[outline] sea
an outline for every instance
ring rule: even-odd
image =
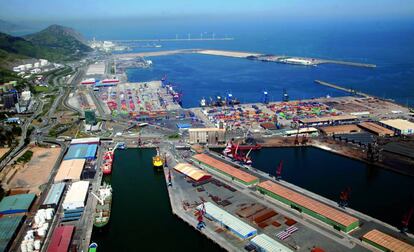
[[[313,80],[321,80],[384,98],[391,99],[403,105],[414,106],[414,23],[408,21],[324,22],[293,21],[269,22],[261,20],[254,22],[224,22],[219,24],[212,22],[211,27],[203,23],[169,25],[151,24],[108,25],[103,28],[85,29],[82,32],[90,38],[103,39],[142,39],[204,37],[231,37],[235,40],[224,41],[137,42],[129,44],[132,48],[132,52],[199,48],[255,52],[267,54],[310,57],[376,64],[376,69],[329,64],[313,67],[260,62],[243,59],[204,55],[187,54],[153,57],[147,57],[153,61],[153,67],[146,69],[128,69],[128,77],[130,82],[156,80],[166,76],[183,95],[183,107],[198,107],[200,99],[213,97],[217,95],[224,96],[231,93],[242,102],[259,102],[263,100],[263,92],[268,91],[271,101],[281,101],[284,89],[292,99],[306,99],[318,97],[348,95],[344,92],[318,85]],[[156,44],[161,48],[154,48]]]

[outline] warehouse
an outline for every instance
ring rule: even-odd
[[[349,123],[354,122],[358,119],[356,116],[348,115],[338,115],[336,116],[320,117],[299,119],[299,121],[302,125],[313,126],[331,125],[334,124]]]
[[[256,184],[260,181],[258,178],[248,173],[234,167],[228,164],[214,158],[206,154],[197,154],[192,157],[192,159],[204,168],[213,172],[219,173],[234,181],[241,183],[242,185],[249,186]]]
[[[340,125],[323,127],[319,128],[322,133],[328,136],[332,136],[336,134],[342,134],[357,133],[361,132],[361,127],[360,129],[357,125],[351,124],[349,125]]]
[[[173,168],[178,172],[183,174],[189,178],[193,183],[199,184],[204,183],[208,181],[213,177],[208,173],[189,164],[185,163],[179,163]]]
[[[257,185],[257,189],[262,193],[267,195],[285,204],[286,204],[299,211],[307,214],[328,224],[333,226],[335,229],[343,231],[348,233],[359,226],[359,220],[356,218],[332,207],[292,190],[273,182],[269,181],[265,181]]]
[[[28,212],[35,198],[35,193],[30,193],[32,194],[19,194],[11,196],[4,197],[2,201],[0,203],[0,214],[11,214]]]
[[[206,144],[215,145],[225,143],[225,129],[215,128],[190,128],[189,131],[189,140],[190,144]]]
[[[99,144],[100,142],[100,138],[94,137],[90,137],[92,138],[80,138],[71,140],[71,145],[80,144]]]
[[[69,249],[73,236],[75,228],[76,227],[72,225],[68,225],[66,226],[62,226],[56,227],[52,235],[51,240],[47,249],[47,252],[65,251],[69,251]]]
[[[59,203],[60,200],[63,194],[65,187],[65,183],[61,182],[62,183],[57,183],[52,185],[46,197],[41,206],[41,208],[52,208],[56,209],[58,207]]]
[[[68,160],[63,160],[56,175],[54,179],[54,182],[67,181],[76,181],[80,180],[83,168],[84,168],[85,163],[85,159],[72,159]]]
[[[385,251],[414,251],[414,246],[411,245],[395,238],[391,236],[374,229],[365,234],[362,238],[363,241],[371,245],[380,250]]]
[[[96,144],[76,144],[74,145],[70,145],[69,149],[67,153],[64,158],[64,160],[77,159],[82,158],[89,159],[93,159],[95,158],[98,145]]]
[[[261,252],[292,252],[294,251],[290,249],[265,234],[261,234],[256,236],[250,242],[257,248],[256,251]]]
[[[394,131],[391,130],[381,126],[375,123],[371,122],[365,122],[358,124],[358,126],[368,131],[381,137],[384,136],[394,136]]]
[[[0,218],[0,252],[7,251],[9,251],[11,245],[18,232],[25,217],[26,216],[19,215],[21,216],[4,216]]]
[[[72,210],[84,207],[89,187],[89,182],[87,181],[77,181],[79,182],[74,182],[69,188],[65,198],[62,205],[63,205],[64,210]]]
[[[306,127],[304,128],[300,128],[298,131],[297,129],[291,130],[286,130],[284,131],[284,135],[289,137],[292,136],[297,136],[295,135],[304,136],[318,136],[318,131],[316,128],[312,127]]]
[[[220,226],[225,227],[239,238],[244,240],[254,236],[257,234],[257,230],[251,226],[240,220],[236,217],[230,214],[226,211],[216,206],[210,202],[205,202],[203,207],[203,203],[196,208],[199,210],[205,209],[205,216],[210,219],[220,224]]]
[[[392,130],[398,135],[410,135],[414,134],[414,123],[407,120],[399,119],[393,119],[389,120],[384,120],[379,122],[383,125],[383,126]]]

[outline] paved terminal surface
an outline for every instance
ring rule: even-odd
[[[192,226],[196,226],[196,218],[194,215],[194,210],[197,205],[201,204],[202,200],[209,201],[214,201],[218,196],[221,200],[213,203],[216,205],[223,200],[227,200],[232,204],[225,206],[218,206],[236,216],[236,212],[246,205],[260,204],[277,212],[278,214],[270,220],[282,224],[278,227],[270,225],[262,229],[249,219],[241,218],[244,222],[258,229],[258,233],[265,233],[271,237],[294,250],[301,251],[308,251],[314,246],[318,246],[323,248],[327,251],[369,251],[370,249],[360,242],[358,238],[336,231],[330,226],[294,211],[289,208],[270,198],[264,196],[251,189],[222,178],[220,175],[213,173],[215,180],[221,183],[210,182],[201,186],[195,187],[185,179],[183,175],[171,170],[172,178],[172,187],[168,188],[173,211]],[[221,228],[214,222],[206,220],[207,228],[201,232],[229,251],[238,251],[243,250],[243,247],[248,244],[248,241],[242,241],[226,231],[221,231]],[[163,146],[162,151],[168,152],[168,163],[170,170],[178,162],[185,162],[186,160],[180,156],[186,156],[186,155],[167,146]],[[285,222],[287,217],[297,222],[295,225],[299,230],[283,241],[276,238],[276,234],[287,228]],[[229,189],[223,185],[228,185],[236,190],[234,191]],[[265,173],[258,176],[265,180]],[[166,179],[168,176],[168,168],[165,169]]]

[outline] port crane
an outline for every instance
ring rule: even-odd
[[[414,206],[412,206],[407,214],[404,215],[402,220],[402,224],[401,233],[405,233],[404,234],[408,231],[408,226],[412,217],[412,216],[414,212]]]
[[[339,207],[344,208],[348,206],[348,202],[350,197],[351,188],[349,187],[348,186],[345,190],[341,191],[341,192],[339,196],[339,201],[338,203]]]
[[[276,171],[276,180],[280,180],[282,178],[281,173],[282,175],[283,165],[283,161],[282,159],[279,163],[279,164]]]
[[[202,201],[202,205],[201,209],[197,209],[196,213],[195,214],[197,217],[198,224],[197,225],[197,229],[200,230],[206,226],[203,217],[204,219],[205,211],[206,213],[204,201]]]

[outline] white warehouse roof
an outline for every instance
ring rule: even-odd
[[[72,183],[72,184],[69,189],[63,202],[63,206],[64,210],[68,210],[85,207],[84,206],[89,187],[89,181],[79,181]]]
[[[96,137],[92,137],[88,138],[80,138],[71,140],[71,145],[76,144],[99,144],[100,138]]]
[[[251,226],[240,220],[236,217],[230,214],[226,211],[214,205],[213,203],[209,202],[205,202],[204,205],[206,214],[212,217],[217,221],[230,228],[231,230],[236,232],[246,238],[256,234],[257,233],[257,229],[256,229]],[[202,204],[197,207],[198,210],[200,210],[204,207],[203,206]]]
[[[293,250],[292,250],[273,239],[267,235],[265,234],[261,234],[256,236],[250,241],[255,245],[257,246],[262,250],[260,251],[273,252],[293,252]]]
[[[389,119],[391,120],[386,120],[380,121],[381,123],[396,129],[403,131],[414,131],[414,123],[407,120],[399,119]]]

